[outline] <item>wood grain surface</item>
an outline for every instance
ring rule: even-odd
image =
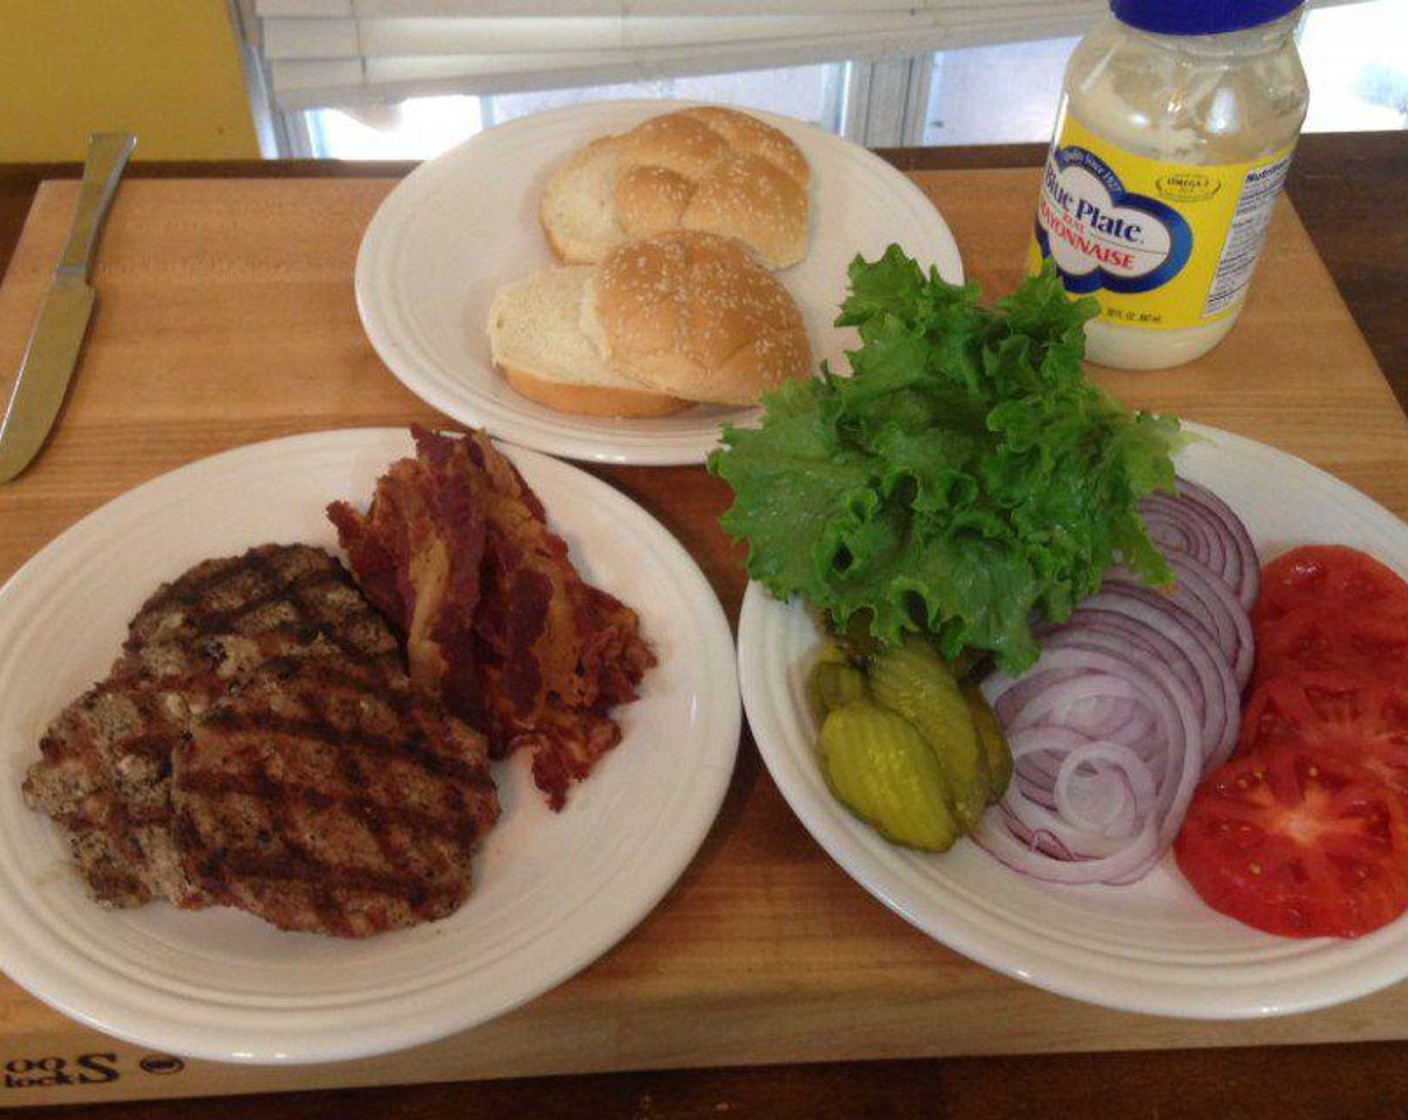
[[[790,815],[745,737],[729,799],[704,849],[666,902],[617,948],[563,988],[473,1033],[388,1059],[288,1073],[199,1065],[182,1078],[129,1082],[122,1093],[253,1092],[263,1089],[576,1072],[1008,1053],[1219,1047],[1408,1037],[1408,986],[1316,1014],[1240,1025],[1186,1023],[1108,1012],[1034,990],[977,966],[923,937],[871,899],[831,863]],[[132,178],[119,193],[94,276],[103,301],[60,428],[38,463],[15,484],[0,489],[0,579],[82,514],[149,477],[215,451],[290,432],[435,418],[384,370],[362,335],[351,296],[351,264],[362,228],[392,183],[384,179],[212,179]],[[453,1102],[477,1102],[479,1115],[510,1115],[530,1102],[552,1115],[849,1115],[839,1101],[899,1115],[981,1115],[1048,1079],[1073,1102],[1100,1100],[1103,1080],[1153,1069],[1132,1101],[1156,1110],[1178,1103],[1180,1078],[1204,1079],[1210,1108],[1216,1082],[1273,1059],[1231,1048],[1208,1053],[1009,1060],[1007,1064],[909,1062],[530,1082],[225,1102],[203,1115],[291,1115],[299,1102],[334,1115],[447,1115]],[[1118,396],[1264,439],[1329,469],[1401,513],[1408,512],[1408,440],[1402,414],[1296,214],[1283,205],[1244,319],[1224,344],[1200,363],[1164,374],[1099,374]],[[996,293],[1016,283],[1037,179],[1030,169],[915,170],[913,175],[952,224],[970,274]],[[714,525],[728,494],[697,468],[592,468],[658,516],[697,558],[734,620],[744,584],[736,550]],[[59,181],[39,190],[0,293],[0,370],[13,371],[70,213],[74,184]],[[135,1059],[141,1052],[106,1043],[4,983],[0,988],[0,1055],[46,1046],[103,1046]],[[1294,1081],[1311,1062],[1341,1078],[1356,1069],[1403,1072],[1399,1045],[1273,1051],[1282,1078]],[[1357,302],[1377,315],[1376,291],[1392,306],[1406,288],[1399,270]],[[1385,1097],[1361,1085],[1353,1112],[1280,1113],[1284,1115],[1365,1115]],[[121,1115],[196,1115],[195,1106],[122,1106]],[[14,192],[0,173],[0,223]],[[82,1086],[52,1099],[102,1099]],[[1,1093],[0,1105],[24,1103],[17,1093]],[[981,1092],[986,1069],[1002,1083]]]

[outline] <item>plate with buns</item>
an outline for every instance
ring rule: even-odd
[[[386,197],[364,235],[356,266],[356,297],[364,328],[379,356],[412,392],[447,415],[524,447],[588,461],[659,465],[701,463],[717,443],[721,424],[753,421],[760,396],[787,378],[811,376],[824,360],[841,369],[855,333],[833,326],[853,258],[878,256],[893,242],[955,283],[963,278],[957,246],[940,213],[909,179],[872,153],[817,127],[773,114],[652,100],[601,102],[555,110],[495,127],[415,170]]]

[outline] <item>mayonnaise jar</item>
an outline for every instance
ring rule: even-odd
[[[1096,296],[1102,313],[1087,324],[1087,358],[1097,364],[1128,369],[1158,369],[1182,364],[1207,352],[1229,332],[1241,309],[1307,108],[1308,86],[1293,39],[1300,0],[1113,0],[1110,14],[1078,44],[1068,66],[1055,134],[1044,171],[1029,262],[1033,270],[1052,257],[1070,294]]]

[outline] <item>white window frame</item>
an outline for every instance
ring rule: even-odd
[[[842,135],[869,148],[914,146],[922,144],[935,65],[933,52],[869,62],[853,62],[849,64]]]
[[[842,136],[868,147],[896,147],[922,144],[934,67],[934,54],[928,53],[846,62],[840,121]],[[306,110],[283,110],[275,108],[270,93],[268,74],[256,49],[259,24],[253,9],[253,0],[229,0],[232,19],[240,42],[243,66],[261,152],[265,158],[313,158],[316,154]]]

